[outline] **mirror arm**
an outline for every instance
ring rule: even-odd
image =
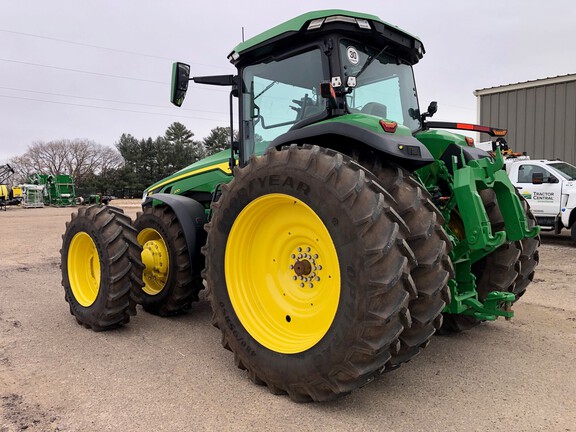
[[[215,85],[222,86],[232,86],[236,84],[236,80],[234,75],[216,75],[214,76],[207,76],[193,77],[189,79],[192,80],[196,83],[201,84]]]

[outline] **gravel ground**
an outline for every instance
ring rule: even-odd
[[[114,331],[96,333],[79,326],[69,312],[61,283],[59,250],[65,222],[73,209],[59,208],[28,209],[10,208],[0,214],[0,237],[3,242],[0,279],[0,432],[25,431],[125,431],[250,430],[443,431],[447,430],[536,431],[576,431],[576,290],[574,286],[576,271],[576,251],[566,236],[556,237],[545,233],[540,251],[541,260],[534,283],[515,307],[516,317],[510,321],[500,320],[451,337],[434,337],[428,349],[408,364],[338,401],[320,404],[295,404],[284,396],[276,396],[250,382],[245,373],[234,366],[232,354],[221,347],[219,331],[210,325],[210,305],[203,299],[187,314],[173,318],[161,318],[144,313],[141,308],[128,326]],[[138,201],[113,201],[133,218],[138,210]]]

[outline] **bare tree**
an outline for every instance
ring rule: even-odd
[[[32,144],[24,154],[11,159],[10,163],[14,165],[17,178],[21,183],[27,181],[30,175],[34,173],[58,175],[63,174],[70,174],[76,183],[81,183],[88,177],[118,168],[122,165],[122,159],[119,153],[113,148],[100,145],[92,141],[86,139],[61,140],[46,142],[39,141]]]
[[[64,165],[67,154],[66,153],[66,144],[62,141],[53,141],[46,143],[39,141],[33,143],[29,148],[26,154],[28,155],[34,167],[38,168],[38,171],[47,174],[62,174],[64,171]]]
[[[15,183],[27,183],[31,175],[37,171],[34,167],[32,162],[30,158],[25,154],[24,155],[13,157],[9,162],[11,166],[15,171],[14,180]]]
[[[122,165],[122,159],[118,151],[110,147],[99,145],[92,141],[75,139],[77,140],[67,141],[65,143],[68,150],[64,165],[68,174],[70,174],[76,181],[81,182],[88,176],[105,172],[118,168]]]

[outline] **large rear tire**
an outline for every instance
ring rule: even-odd
[[[179,314],[190,308],[191,303],[198,300],[198,293],[203,288],[200,277],[195,278],[192,272],[186,240],[180,224],[173,210],[167,206],[156,206],[154,207],[145,207],[142,212],[138,213],[134,226],[138,232],[137,239],[142,248],[142,260],[145,266],[142,277],[144,284],[141,294],[141,302],[143,307],[147,312],[162,316],[170,316]]]
[[[393,206],[405,222],[408,228],[406,235],[407,242],[414,253],[418,263],[411,273],[419,296],[410,301],[409,308],[413,324],[403,332],[400,338],[402,344],[399,352],[392,356],[390,363],[393,366],[408,361],[426,347],[431,337],[442,324],[442,311],[446,304],[450,302],[450,292],[447,281],[454,276],[454,271],[449,255],[451,243],[443,227],[444,219],[435,205],[431,202],[429,193],[408,171],[395,165],[383,163],[380,159],[364,160],[360,159],[361,164],[369,169],[378,179],[380,183],[393,199]]]
[[[416,294],[410,272],[415,263],[414,257],[401,232],[402,219],[391,207],[388,196],[365,170],[340,153],[317,147],[291,147],[281,151],[271,150],[259,158],[252,158],[247,167],[235,169],[233,181],[222,187],[222,198],[213,204],[214,216],[207,226],[208,240],[203,251],[206,257],[206,279],[213,311],[213,323],[222,331],[224,347],[233,351],[237,366],[246,369],[254,382],[267,385],[274,394],[287,393],[295,402],[331,400],[367,383],[380,373],[400,347],[399,335],[411,322],[408,302]]]
[[[530,238],[525,238],[521,240],[521,252],[519,260],[519,265],[520,269],[512,291],[515,295],[515,302],[525,293],[528,285],[534,280],[535,269],[539,263],[539,253],[538,249],[541,242],[540,234],[536,237]],[[536,219],[532,212],[526,199],[520,196],[521,201],[527,217],[528,223],[528,227],[531,228],[537,225]]]
[[[72,214],[71,222],[67,222],[61,252],[62,285],[65,291],[65,299],[69,304],[71,314],[75,316],[79,324],[96,331],[106,330],[129,322],[130,316],[135,314],[136,299],[131,294],[133,288],[140,289],[142,269],[140,258],[141,249],[136,239],[136,232],[129,217],[124,215],[121,209],[109,206],[97,205],[83,208]]]

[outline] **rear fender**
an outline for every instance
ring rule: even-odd
[[[379,133],[351,123],[328,122],[307,126],[301,129],[291,130],[272,141],[269,146],[279,149],[284,145],[297,144],[311,144],[333,149],[345,154],[350,154],[355,148],[368,147],[384,154],[386,158],[411,171],[434,162],[434,158],[428,149],[419,141],[411,135],[406,135]]]

